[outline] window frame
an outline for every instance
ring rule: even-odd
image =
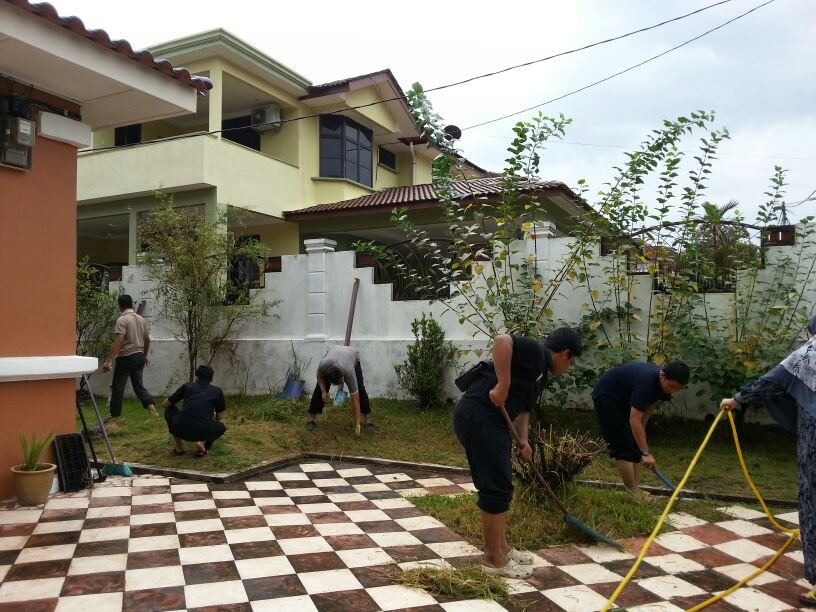
[[[374,177],[374,153],[373,130],[343,115],[326,114],[319,117],[319,177],[324,178],[337,178],[350,180],[368,187],[373,187]],[[339,157],[327,155],[330,142],[335,142],[339,144]],[[332,127],[328,122],[338,123],[338,127]],[[334,169],[328,168],[330,160]],[[364,151],[368,156],[360,154]],[[362,163],[368,160],[368,164]]]
[[[396,172],[398,171],[397,164],[397,154],[390,150],[386,149],[380,144],[378,147],[378,165],[382,166],[392,171]],[[382,156],[383,151],[387,152],[393,159],[393,165],[384,162]]]

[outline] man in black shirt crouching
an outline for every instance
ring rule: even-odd
[[[226,409],[223,391],[218,387],[211,384],[215,371],[207,365],[201,365],[196,370],[196,380],[192,383],[186,383],[177,389],[163,404],[168,430],[175,439],[174,455],[183,455],[185,451],[182,440],[196,443],[196,457],[206,456],[214,441],[225,433],[226,428],[222,421]],[[176,405],[179,401],[183,401],[183,410],[179,409]]]

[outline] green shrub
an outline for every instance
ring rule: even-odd
[[[445,369],[453,363],[454,349],[451,343],[445,340],[445,332],[436,321],[423,313],[422,317],[413,321],[411,325],[413,335],[416,339],[415,343],[408,346],[408,355],[406,361],[395,366],[395,369],[399,383],[405,389],[419,402],[421,408],[428,408],[439,399],[444,379]]]

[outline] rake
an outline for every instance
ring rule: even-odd
[[[565,522],[581,531],[596,541],[605,543],[618,549],[623,549],[621,544],[604,535],[587,525],[570,512],[557,496],[550,486],[542,476],[533,463],[529,461],[529,466],[543,490],[562,514]],[[497,406],[501,413],[510,432],[516,443],[520,445],[520,440],[511,420],[504,406]]]

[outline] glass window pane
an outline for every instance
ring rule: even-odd
[[[322,177],[341,178],[343,175],[341,161],[340,159],[323,158],[320,162],[320,176]]]
[[[370,168],[366,168],[360,165],[359,170],[359,175],[358,182],[359,182],[368,186],[372,186],[372,171]]]
[[[361,127],[359,131],[359,141],[360,145],[364,147],[371,148],[372,142],[372,131]]]
[[[358,131],[356,126],[353,122],[347,121],[345,128],[345,135],[346,139],[352,141],[356,142],[358,137]]]
[[[327,158],[340,159],[342,156],[342,140],[337,138],[321,138],[320,145],[320,154],[321,158]]]
[[[347,160],[345,164],[345,178],[356,181],[358,180],[358,166],[356,163],[350,162]]]
[[[358,163],[362,166],[370,169],[372,166],[372,154],[371,150],[367,149],[360,149],[358,155]]]
[[[320,133],[323,135],[332,135],[340,137],[342,133],[343,118],[339,116],[329,115],[323,115],[320,119]]]

